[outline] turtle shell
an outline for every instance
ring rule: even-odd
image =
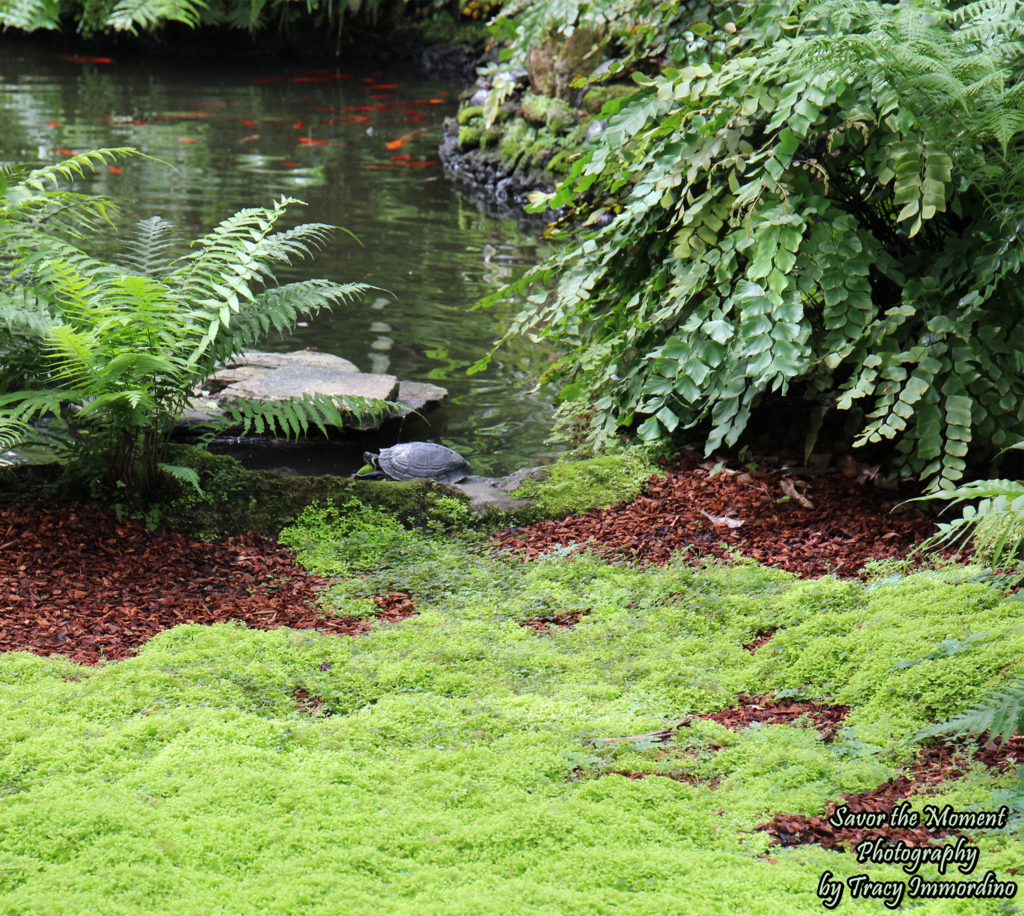
[[[382,449],[377,458],[379,468],[389,477],[396,480],[429,479],[446,483],[454,483],[467,477],[471,470],[469,462],[455,451],[439,444],[428,442],[409,442]]]

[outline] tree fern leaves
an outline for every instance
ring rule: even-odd
[[[0,425],[0,443],[7,447],[30,433],[32,422],[45,413],[68,413],[78,434],[77,457],[131,487],[145,487],[154,478],[174,420],[191,398],[194,389],[223,359],[258,342],[269,331],[289,332],[298,319],[352,299],[367,287],[315,279],[276,286],[274,266],[308,256],[327,241],[331,227],[314,223],[280,231],[275,228],[296,200],[282,198],[269,208],[248,208],[223,221],[185,256],[171,261],[173,238],[169,224],[157,217],[139,222],[119,265],[95,260],[57,232],[55,222],[44,218],[51,203],[93,214],[107,214],[105,202],[71,195],[61,189],[61,182],[127,151],[101,149],[40,169],[4,173],[0,201]],[[328,426],[341,426],[346,417],[380,416],[394,407],[390,403],[309,397],[272,405],[239,404],[235,416],[244,426],[299,436],[314,426],[326,433]],[[188,473],[165,466],[164,471],[194,485]]]
[[[1004,742],[1024,729],[1024,680],[1016,679],[1003,691],[991,694],[972,708],[946,721],[921,730],[915,737],[921,739],[943,735],[953,735],[970,734],[978,736],[987,736],[988,740],[998,743]]]
[[[170,256],[174,248],[173,225],[157,215],[137,222],[134,232],[125,239],[119,261],[127,270],[149,277],[158,277],[171,271]]]
[[[305,437],[313,426],[326,437],[329,428],[340,429],[370,422],[374,427],[387,417],[404,408],[395,402],[357,397],[335,397],[319,394],[304,394],[304,396],[272,401],[237,399],[224,406],[230,425],[241,427],[243,435],[253,432],[259,435],[282,435],[288,438]]]
[[[128,31],[135,33],[138,27],[151,29],[165,21],[177,21],[193,27],[198,24],[201,12],[208,5],[202,0],[118,0],[105,21],[105,25],[117,31]]]
[[[13,28],[29,31],[40,29],[56,29],[60,28],[59,15],[59,5],[57,0],[1,0],[0,5],[0,24],[4,29]]]

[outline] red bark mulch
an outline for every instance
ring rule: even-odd
[[[620,770],[611,770],[607,773],[624,776],[634,781],[643,779],[652,776],[656,776],[670,779],[694,786],[702,785],[712,791],[717,788],[721,781],[721,777],[714,777],[709,780],[703,780],[690,774],[680,772],[666,773]]]
[[[776,845],[793,846],[814,843],[829,849],[853,849],[863,841],[882,838],[888,842],[902,842],[909,846],[936,845],[934,841],[959,832],[927,828],[923,822],[914,828],[893,828],[886,823],[878,827],[835,827],[828,822],[838,805],[845,804],[853,812],[880,812],[888,814],[897,804],[913,795],[927,794],[938,789],[943,782],[961,777],[966,773],[969,760],[963,748],[953,744],[941,744],[925,749],[906,774],[890,779],[875,789],[845,796],[842,802],[828,804],[824,817],[792,814],[777,814],[768,822],[757,827],[768,832]],[[997,747],[982,747],[971,756],[1002,774],[1011,766],[1011,758],[1024,762],[1024,738],[1017,737]]]
[[[779,629],[778,627],[772,627],[758,632],[752,641],[747,643],[743,644],[743,648],[750,652],[751,654],[755,654],[757,650],[767,644],[775,635]]]
[[[156,633],[182,623],[210,623],[237,620],[262,630],[286,626],[356,636],[372,627],[372,621],[327,615],[316,607],[317,591],[327,580],[307,574],[287,551],[261,536],[247,535],[214,542],[199,541],[162,526],[152,531],[139,521],[124,520],[88,507],[48,511],[25,504],[0,507],[0,651],[23,649],[44,655],[61,653],[76,661],[90,664],[127,657]],[[375,597],[385,620],[397,620],[412,613],[413,600],[399,592]]]
[[[832,572],[845,576],[856,575],[868,560],[902,558],[934,529],[934,523],[914,512],[894,514],[889,512],[900,500],[837,473],[800,480],[781,472],[719,473],[714,476],[694,459],[683,458],[678,469],[650,480],[644,493],[632,502],[560,520],[547,520],[499,533],[495,543],[531,558],[559,546],[588,543],[594,549],[660,563],[667,561],[673,551],[691,547],[694,556],[727,558],[731,549],[767,565],[776,566],[804,577],[818,577]],[[725,518],[743,523],[730,528]]]
[[[323,717],[328,717],[334,714],[333,710],[329,708],[325,708],[325,703],[322,697],[311,695],[303,688],[297,688],[292,694],[298,708],[312,717],[320,716]]]
[[[552,626],[556,626],[562,628],[568,628],[574,626],[584,616],[586,612],[567,612],[547,619],[536,618],[521,621],[521,625],[525,627],[529,627],[540,633],[549,632]]]
[[[697,718],[714,721],[733,731],[739,731],[754,724],[791,724],[800,717],[806,716],[822,735],[824,741],[831,741],[849,710],[849,706],[821,704],[809,701],[799,701],[776,699],[769,694],[755,695],[742,693],[737,695],[738,705],[716,712],[700,714]]]

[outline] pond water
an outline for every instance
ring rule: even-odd
[[[476,473],[498,474],[552,459],[560,449],[544,443],[551,430],[550,392],[531,391],[553,355],[542,346],[521,340],[503,348],[487,370],[470,377],[465,372],[502,333],[518,306],[512,301],[486,311],[469,311],[474,302],[536,263],[547,250],[537,228],[488,215],[460,197],[444,175],[436,154],[444,118],[455,113],[460,85],[413,72],[384,70],[369,63],[324,68],[232,62],[218,65],[141,57],[87,58],[0,37],[0,161],[53,162],[67,154],[100,147],[132,146],[154,158],[127,160],[82,184],[120,203],[119,229],[157,213],[180,227],[183,239],[196,237],[239,208],[268,203],[284,194],[307,202],[300,219],[336,224],[354,233],[359,243],[342,233],[316,259],[281,273],[284,280],[315,276],[379,286],[356,304],[323,315],[287,338],[269,341],[263,348],[282,351],[308,347],[347,357],[362,369],[441,384],[451,392],[451,405],[401,429],[401,439],[437,438],[469,457]],[[254,457],[255,464],[331,467],[331,453],[322,449],[304,455]]]

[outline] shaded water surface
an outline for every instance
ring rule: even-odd
[[[366,370],[431,381],[449,388],[453,403],[421,424],[402,429],[402,438],[433,436],[467,455],[479,473],[499,473],[550,459],[559,449],[543,443],[551,431],[551,405],[546,395],[529,393],[551,358],[549,351],[523,340],[505,349],[486,371],[469,378],[464,372],[500,336],[518,306],[511,301],[487,312],[467,310],[475,301],[521,273],[545,254],[538,230],[486,215],[459,198],[443,174],[436,155],[443,119],[455,113],[459,85],[409,72],[384,71],[371,64],[322,68],[230,62],[220,66],[129,57],[95,61],[0,38],[0,160],[49,162],[96,147],[132,146],[155,158],[127,160],[82,185],[119,201],[122,234],[138,219],[158,214],[180,227],[183,240],[196,237],[239,208],[267,203],[285,194],[307,202],[300,218],[345,226],[359,241],[342,234],[314,261],[283,271],[281,280],[312,276],[368,283],[380,288],[356,304],[319,317],[287,338],[267,342],[265,349],[314,348],[344,356]]]

